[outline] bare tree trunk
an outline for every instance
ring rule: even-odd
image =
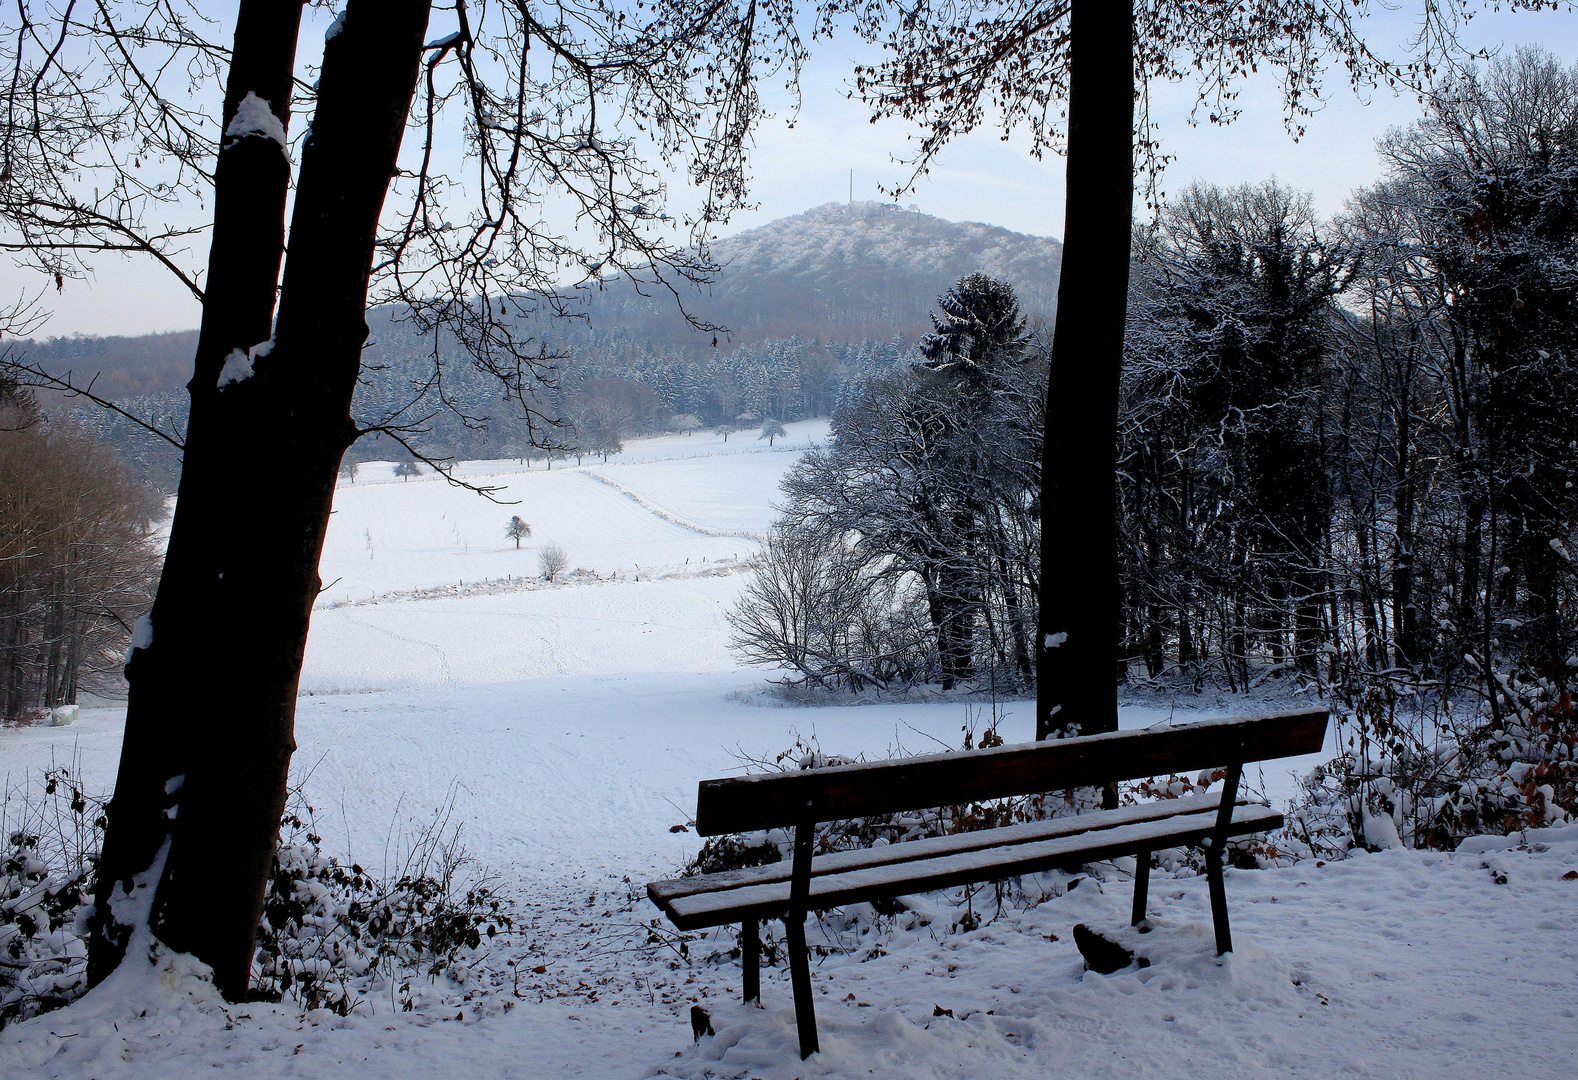
[[[1005,609],[1006,629],[1012,654],[1009,658],[1012,668],[1025,685],[1029,685],[1033,676],[1032,651],[1029,640],[1030,629],[1020,598],[1019,586],[1014,580],[1008,546],[1004,540],[1005,530],[1000,506],[993,506],[994,527],[991,542],[991,565]]]
[[[1417,658],[1417,613],[1414,600],[1415,526],[1415,463],[1413,453],[1412,414],[1413,410],[1412,355],[1411,350],[1409,362],[1399,366],[1399,391],[1402,400],[1394,415],[1396,464],[1398,483],[1394,508],[1396,542],[1393,573],[1393,607],[1395,655],[1394,662],[1399,667],[1411,666]]]
[[[297,687],[312,607],[321,586],[317,569],[341,457],[357,434],[349,411],[366,336],[365,307],[377,224],[395,165],[418,74],[429,9],[427,0],[350,0],[340,32],[327,42],[312,129],[303,149],[273,348],[252,377],[232,388],[237,416],[230,442],[238,454],[266,444],[269,453],[241,456],[237,486],[248,490],[252,525],[227,548],[221,604],[236,616],[228,622],[226,678],[247,690],[201,748],[181,801],[181,814],[160,899],[162,936],[174,947],[192,952],[213,967],[216,985],[232,1000],[244,994],[288,780]]]
[[[1116,434],[1128,289],[1133,181],[1133,0],[1071,0],[1069,119],[1064,246],[1046,411],[1043,468],[1040,623],[1037,643],[1037,737],[1117,730],[1115,681],[1120,617],[1116,515]]]
[[[153,640],[134,650],[126,671],[130,686],[125,734],[100,867],[88,971],[90,984],[96,984],[118,965],[134,926],[117,921],[110,901],[133,891],[133,879],[152,870],[172,828],[166,811],[177,798],[190,754],[218,700],[246,696],[225,688],[223,659],[237,644],[223,638],[219,600],[224,556],[250,529],[229,530],[224,513],[234,496],[224,448],[232,423],[229,399],[216,387],[227,356],[268,339],[284,239],[284,211],[291,166],[282,144],[262,134],[223,138],[215,175],[215,220],[194,376],[188,386],[192,403],[178,499],[158,592],[150,614]],[[287,120],[302,3],[242,0],[222,116],[227,132],[249,93],[264,101],[283,127]],[[270,441],[267,433],[257,432],[252,454]]]
[[[1189,667],[1195,663],[1196,653],[1192,630],[1192,592],[1186,584],[1179,592],[1179,601],[1176,611],[1178,622],[1178,660],[1180,667]]]

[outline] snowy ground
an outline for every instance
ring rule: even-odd
[[[1522,851],[1445,855],[1395,851],[1337,864],[1231,874],[1228,887],[1239,951],[1220,963],[1211,954],[1203,879],[1153,880],[1153,967],[1103,978],[1082,972],[1068,932],[1075,922],[1125,923],[1127,866],[1108,867],[1077,885],[1055,873],[1039,882],[1050,898],[964,935],[947,932],[956,913],[937,897],[915,903],[926,919],[824,925],[822,939],[841,948],[817,968],[823,1054],[798,1061],[787,984],[768,971],[764,1011],[737,1005],[738,967],[703,959],[729,942],[692,940],[689,962],[648,944],[643,882],[676,870],[700,842],[684,831],[698,780],[739,770],[742,756],[771,756],[813,733],[825,750],[874,756],[957,744],[972,707],[956,700],[789,708],[758,692],[765,673],[737,669],[723,617],[744,580],[739,568],[770,521],[779,477],[826,424],[798,424],[773,449],[747,436],[681,435],[634,444],[618,460],[575,468],[468,462],[462,476],[508,487],[501,507],[427,477],[401,482],[373,462],[339,492],[321,573],[328,587],[313,620],[299,706],[297,766],[330,850],[376,867],[399,837],[451,799],[467,847],[522,908],[520,983],[474,1002],[440,979],[416,1013],[371,1000],[349,1020],[263,1005],[225,1006],[175,959],[157,980],[107,986],[73,1007],[0,1032],[0,1075],[99,1078],[203,1075],[417,1077],[464,1064],[475,1077],[911,1077],[1084,1075],[1356,1075],[1473,1077],[1490,1069],[1574,1073],[1578,932],[1578,830],[1546,836]],[[75,728],[0,731],[0,773],[11,778],[77,756],[90,787],[108,788],[118,756],[120,709],[88,708]],[[537,582],[537,548],[557,542],[584,573],[550,587]],[[712,1007],[717,1036],[692,1046],[686,1012],[693,1000]],[[1145,700],[1122,711],[1125,727],[1167,721],[1174,703]],[[1001,706],[1008,741],[1029,739],[1032,720],[1025,702]],[[1232,710],[1232,700],[1177,702],[1180,717]],[[514,512],[534,526],[520,552],[502,531]],[[1261,778],[1274,799],[1292,791],[1287,763]]]

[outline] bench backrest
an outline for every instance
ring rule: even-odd
[[[1188,723],[1173,726],[806,770],[706,780],[699,785],[696,823],[697,833],[707,836],[950,805],[1218,767],[1318,752],[1323,744],[1329,716],[1326,708]]]

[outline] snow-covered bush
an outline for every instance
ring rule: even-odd
[[[513,914],[485,879],[466,876],[470,863],[446,805],[416,829],[382,877],[324,854],[308,807],[297,790],[284,818],[258,936],[251,991],[253,1000],[292,1001],[305,1010],[324,1008],[346,1016],[370,993],[410,1010],[422,993],[413,986],[422,979],[468,985],[479,948],[514,929]],[[0,854],[0,1026],[66,1005],[86,992],[87,923],[105,820],[103,801],[83,792],[74,762],[7,789],[0,810],[0,832],[6,844]]]
[[[312,823],[312,810],[297,796],[284,818],[260,928],[251,991],[255,999],[275,1001],[288,997],[306,1009],[323,1008],[348,1016],[364,992],[386,992],[406,1009],[413,1008],[412,978],[447,976],[466,983],[466,959],[485,942],[513,929],[513,918],[504,901],[482,880],[463,881],[462,873],[471,861],[461,845],[458,828],[450,829],[448,807],[442,808],[414,835],[396,871],[379,879],[354,862],[348,865],[324,854]]]
[[[806,536],[775,528],[761,553],[753,561],[751,578],[727,617],[733,630],[731,647],[749,663],[785,669],[781,686],[820,690],[901,690],[933,678],[939,669],[936,637],[927,615],[923,590],[911,575],[891,575],[886,564],[875,564],[842,537]]]
[[[1542,827],[1572,819],[1578,812],[1578,726],[1571,691],[1547,677],[1497,673],[1497,700],[1430,699],[1414,684],[1376,675],[1349,684],[1350,711],[1338,719],[1341,755],[1306,775],[1288,818],[1289,845],[1301,853],[1340,858],[1356,845],[1374,850],[1401,845],[1451,850],[1467,836]]]
[[[0,854],[0,1026],[68,1004],[86,990],[85,918],[92,898],[93,878],[104,821],[102,803],[85,795],[77,780],[75,761],[70,767],[56,767],[43,774],[36,788],[7,788],[0,809],[0,834],[5,842]]]
[[[564,549],[557,544],[549,543],[542,548],[539,553],[539,565],[542,577],[549,582],[553,581],[568,568],[568,556]]]
[[[1501,690],[1493,713],[1490,709],[1460,746],[1458,756],[1469,772],[1434,810],[1440,827],[1460,836],[1486,832],[1502,833],[1565,822],[1578,815],[1578,717],[1575,713],[1572,690],[1543,677],[1497,676]]]

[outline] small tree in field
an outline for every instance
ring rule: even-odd
[[[399,477],[406,481],[413,476],[418,476],[422,475],[420,467],[415,461],[408,461],[397,464],[394,470],[394,475]]]
[[[723,436],[725,443],[727,443],[729,435],[738,431],[738,428],[730,424],[722,424],[715,431]]]
[[[505,531],[506,538],[514,539],[518,551],[522,539],[531,538],[532,534],[531,526],[517,515],[511,517]]]
[[[618,454],[624,449],[617,429],[607,426],[599,426],[596,431],[589,447],[590,452],[600,455],[603,461],[607,461],[610,454]]]
[[[339,473],[340,477],[349,481],[354,484],[359,462],[347,456],[342,459]]]
[[[548,544],[540,551],[539,562],[543,577],[548,581],[552,581],[568,567],[568,557],[563,548],[556,544]]]
[[[786,436],[786,430],[780,421],[770,418],[764,423],[758,439],[767,439],[771,448],[776,438]]]
[[[672,428],[688,435],[704,426],[701,420],[697,415],[685,413],[687,414],[675,414],[671,421]]]

